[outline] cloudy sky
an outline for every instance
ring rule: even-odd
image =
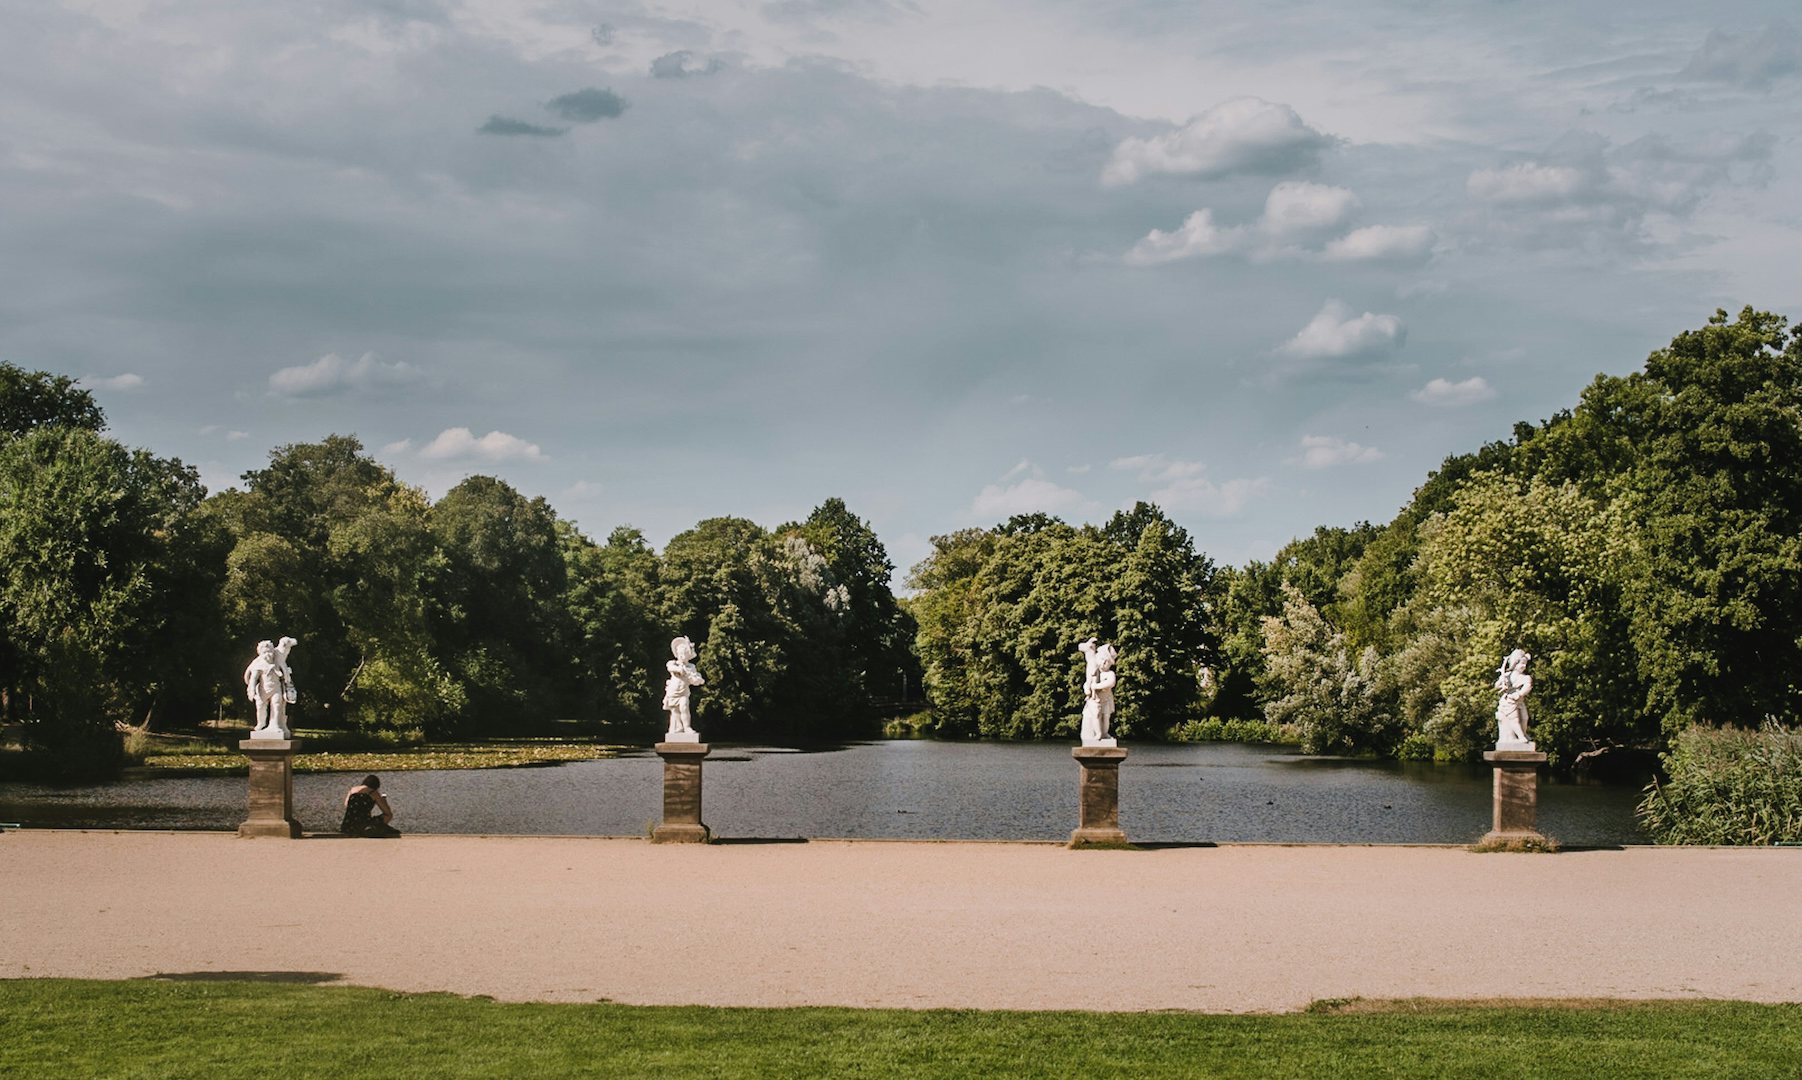
[[[1802,311],[1802,28],[1789,2],[1591,4],[1116,0],[594,0],[321,0],[306,4],[197,0],[0,1],[0,360],[84,377],[124,440],[188,460],[215,489],[262,463],[271,446],[343,431],[435,496],[471,472],[496,473],[598,535],[630,522],[659,543],[702,517],[736,513],[773,526],[836,494],[873,522],[903,569],[925,553],[931,535],[1033,509],[1093,521],[1138,498],[1158,501],[1222,562],[1262,557],[1318,524],[1388,519],[1438,461],[1568,405],[1597,371],[1624,372],[1717,307]]]

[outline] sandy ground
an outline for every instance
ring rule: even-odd
[[[1802,1002],[1802,850],[1640,849],[1537,855],[1478,855],[1452,848],[1259,846],[1076,852],[1039,844],[831,842],[662,847],[635,840],[411,836],[398,840],[240,840],[228,834],[22,831],[0,835],[0,977],[65,976],[111,978],[226,971],[523,1000],[773,1005],[1008,1008],[1290,1010],[1325,997],[1698,997]]]

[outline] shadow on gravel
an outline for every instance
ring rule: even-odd
[[[339,973],[304,971],[198,971],[181,973],[161,973],[140,977],[140,981],[207,982],[239,982],[295,984],[322,984],[341,980],[343,976]]]

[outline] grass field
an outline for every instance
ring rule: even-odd
[[[656,1077],[931,1077],[975,1075],[1021,1077],[1572,1077],[1691,1077],[1798,1080],[1802,1075],[1802,1006],[1721,1002],[1434,1003],[1421,1001],[1320,1003],[1305,1013],[1276,1015],[764,1009],[497,1003],[486,999],[304,984],[307,973],[275,973],[268,982],[0,980],[0,1075],[75,1077]]]

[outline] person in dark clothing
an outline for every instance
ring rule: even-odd
[[[366,776],[361,783],[351,788],[345,799],[345,809],[340,831],[345,835],[372,837],[396,837],[401,834],[391,826],[393,812],[387,800],[380,790],[380,778],[372,773]]]

